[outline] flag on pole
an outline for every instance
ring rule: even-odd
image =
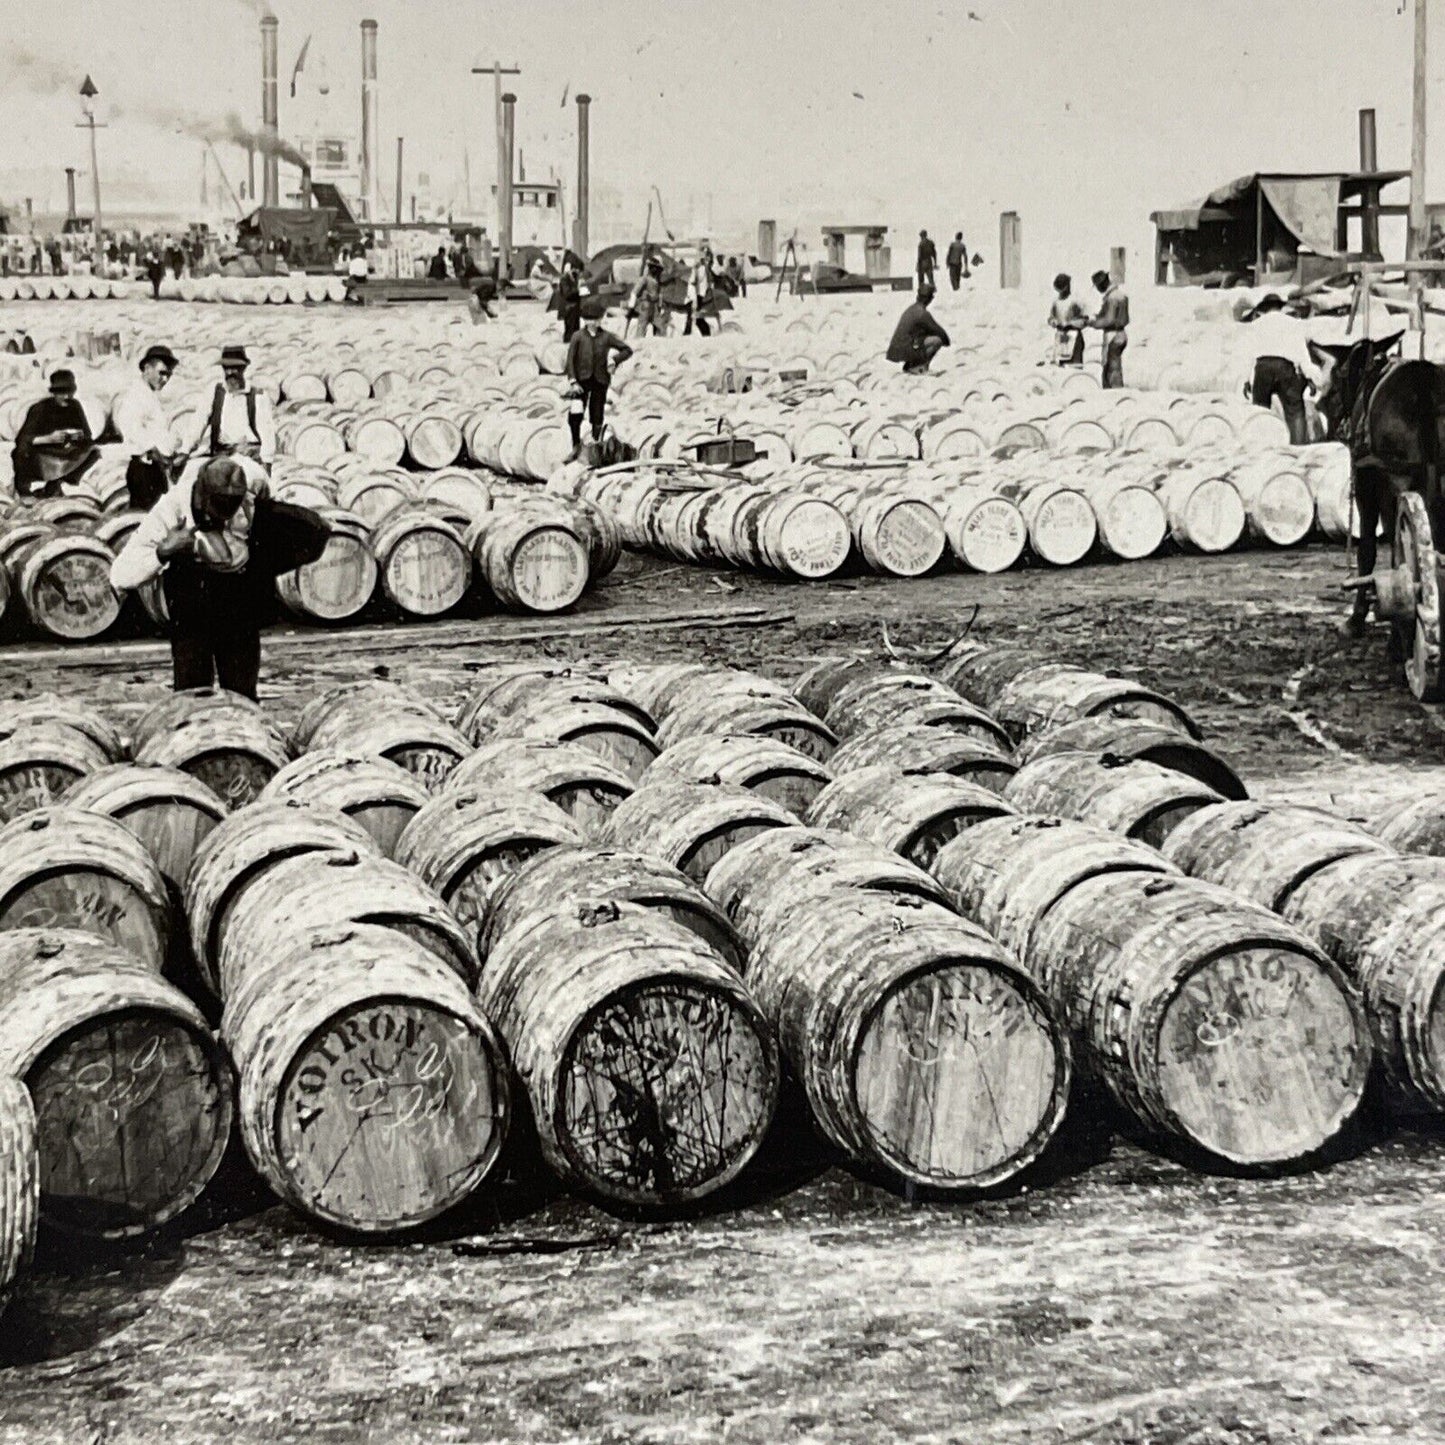
[[[312,37],[308,35],[303,43],[296,60],[290,84],[290,96],[294,99],[297,93],[297,81],[304,68]]]

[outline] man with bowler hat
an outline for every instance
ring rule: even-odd
[[[112,409],[112,420],[130,454],[127,481],[131,508],[148,511],[169,487],[171,478],[170,463],[174,452],[169,424],[160,403],[160,396],[178,365],[175,354],[166,345],[153,345],[144,353],[139,366],[140,375],[117,399]]]
[[[192,450],[211,456],[241,455],[256,461],[269,470],[276,451],[276,432],[269,398],[246,385],[246,372],[250,363],[244,346],[228,345],[222,349],[220,361],[223,379],[215,388],[209,413]]]
[[[50,378],[48,396],[31,404],[16,436],[12,456],[15,490],[18,495],[36,498],[59,496],[63,484],[77,481],[99,458],[90,423],[77,397],[75,376],[70,369],[57,369]]]

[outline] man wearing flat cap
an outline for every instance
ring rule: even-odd
[[[261,463],[243,455],[192,459],[176,484],[153,506],[112,563],[110,581],[118,592],[137,589],[159,576],[170,615],[174,690],[217,685],[255,700],[259,670],[261,605],[260,584],[251,562],[252,526],[258,502],[267,496],[267,478]]]
[[[76,378],[70,369],[58,369],[50,378],[49,395],[30,405],[15,440],[12,456],[15,490],[18,495],[36,498],[59,496],[65,483],[75,483],[101,456],[94,444],[90,422],[77,396]]]
[[[178,364],[175,354],[165,345],[153,345],[143,354],[139,367],[140,375],[115,402],[112,411],[112,421],[131,456],[126,474],[131,508],[148,511],[170,486],[170,467],[174,448],[169,424],[160,402],[160,396]]]
[[[256,461],[269,470],[276,451],[276,432],[269,398],[246,385],[246,373],[250,363],[245,347],[229,344],[222,349],[220,361],[223,379],[214,390],[211,406],[191,451],[210,456],[242,455]]]

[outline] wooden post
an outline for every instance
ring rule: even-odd
[[[404,137],[397,137],[397,153],[395,187],[395,220],[399,225],[403,220],[403,165]]]
[[[777,229],[775,220],[760,220],[758,224],[757,255],[760,261],[771,266],[777,263]]]
[[[1263,284],[1264,268],[1263,241],[1263,209],[1264,203],[1262,185],[1256,180],[1256,238],[1255,285]]]
[[[1000,221],[1000,284],[1004,289],[1017,289],[1021,286],[1022,254],[1021,220],[1017,212],[1008,211],[1001,214]]]
[[[1156,226],[1155,243],[1155,256],[1154,269],[1156,286],[1165,286],[1168,280],[1167,263],[1164,253],[1162,233]]]
[[[1407,259],[1415,260],[1421,257],[1428,242],[1425,203],[1426,136],[1427,126],[1427,33],[1428,23],[1427,0],[1415,0],[1411,165]]]
[[[1116,284],[1123,284],[1126,278],[1126,247],[1112,247],[1110,253],[1110,264],[1109,269],[1111,281]]]

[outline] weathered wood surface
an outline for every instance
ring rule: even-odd
[[[714,779],[755,791],[775,802],[800,818],[833,776],[829,767],[795,748],[767,735],[715,733],[690,736],[665,748],[651,769],[668,771],[688,781],[703,782]]]
[[[233,908],[244,892],[280,861],[302,854],[316,852],[375,852],[372,836],[351,818],[290,800],[278,803],[257,803],[231,816],[206,839],[196,854],[185,888],[185,903],[192,951],[202,979],[218,994],[219,986],[218,962],[221,937]]]
[[[120,732],[101,710],[77,698],[46,692],[21,698],[0,701],[0,732],[9,732],[30,724],[61,724],[72,728],[93,740],[111,761],[119,761],[126,755],[125,744]]]
[[[109,1238],[129,1237],[154,1229],[193,1203],[218,1167],[231,1128],[230,1072],[201,1015],[188,1000],[159,976],[158,967],[106,942],[74,930],[22,928],[0,932],[0,1072],[24,1078],[34,1100],[41,1176],[41,1211],[46,1222],[64,1230]]]
[[[1084,753],[1067,753],[1039,758],[1021,767],[1006,787],[1003,797],[1020,812],[1071,818],[1114,830],[1156,847],[1162,846],[1173,830],[1196,812],[1224,803],[1219,793],[1192,778],[1143,760],[1104,756],[1100,761]]]
[[[1012,813],[1011,803],[997,793],[949,774],[907,772],[895,767],[880,765],[844,773],[817,797],[805,820],[810,826],[851,832],[883,847],[891,848],[926,870],[941,846],[981,820]]]
[[[136,721],[131,740],[131,755],[135,756],[152,741],[171,732],[182,722],[216,714],[228,716],[240,714],[263,726],[272,725],[258,703],[239,694],[220,688],[211,687],[185,690],[164,695],[149,707]]]
[[[824,720],[843,739],[884,726],[913,723],[943,727],[983,743],[992,743],[1006,751],[1011,742],[1003,727],[988,713],[970,703],[945,683],[927,675],[889,670],[846,681],[835,693]]]
[[[802,890],[793,908],[774,907],[754,947],[748,979],[825,1134],[849,1156],[914,1183],[946,1189],[976,1189],[999,1184],[1038,1158],[1062,1121],[1069,1090],[1070,1054],[1066,1033],[1054,1023],[1043,994],[994,940],[937,903],[915,897],[843,887],[825,892]]]
[[[575,525],[555,515],[540,516],[518,509],[486,516],[469,536],[476,564],[496,598],[505,606],[536,613],[551,613],[569,608],[581,598],[590,580],[589,545],[578,535]]]
[[[110,760],[104,749],[87,735],[64,723],[35,721],[11,727],[0,727],[0,822],[7,821],[33,809],[50,806],[64,799],[84,776],[106,766]]]
[[[660,723],[671,710],[673,697],[691,680],[715,671],[706,664],[687,662],[659,663],[635,663],[627,662],[606,669],[606,680],[649,712]]]
[[[563,702],[543,695],[529,700],[506,713],[479,712],[472,735],[478,744],[488,741],[534,738],[573,743],[590,748],[636,783],[655,759],[660,748],[651,731],[628,712],[604,702]]]
[[[364,611],[375,592],[379,575],[378,563],[367,544],[368,531],[362,519],[334,508],[320,509],[333,530],[319,559],[276,579],[276,593],[288,610],[309,621],[336,622],[349,620]]]
[[[294,801],[344,813],[365,828],[384,855],[391,856],[401,832],[429,798],[428,792],[412,775],[386,758],[319,749],[305,753],[277,773],[262,792],[260,801]]]
[[[1359,1105],[1373,1050],[1357,997],[1337,967],[1307,939],[1276,916],[1212,884],[1133,871],[1088,878],[1070,889],[1042,918],[1033,932],[1027,961],[1044,983],[1091,1069],[1147,1127],[1190,1140],[1202,1150],[1240,1165],[1281,1165],[1313,1154],[1335,1137]]]
[[[1163,845],[1164,855],[1189,875],[1226,888],[1272,911],[1282,911],[1293,891],[1318,870],[1342,858],[1369,852],[1387,853],[1393,850],[1363,829],[1324,809],[1243,802],[1203,809],[1181,823]]]
[[[677,869],[639,853],[591,847],[560,846],[541,853],[518,868],[493,891],[480,943],[480,954],[486,958],[502,937],[531,917],[553,909],[591,904],[629,903],[655,910],[689,931],[740,974],[746,965],[746,948],[722,911],[698,885]]]
[[[484,963],[477,1001],[495,1020],[530,1096],[544,1156],[563,1179],[612,1201],[656,1207],[688,1202],[713,1192],[738,1174],[760,1146],[774,1110],[778,1086],[777,1056],[768,1026],[734,972],[690,931],[651,908],[622,903],[576,905],[523,918],[501,938]]]
[[[242,983],[227,1003],[221,1030],[240,1071],[239,1113],[243,1140],[254,1165],[283,1201],[314,1219],[363,1234],[388,1234],[434,1219],[473,1193],[496,1161],[510,1117],[506,1058],[491,1026],[459,978],[424,947],[393,929],[354,923],[337,929],[286,934],[269,942],[265,959],[242,969]]]
[[[1402,852],[1445,857],[1445,795],[1435,790],[1428,790],[1410,798],[1390,809],[1374,821],[1373,829],[1383,841]]]
[[[42,541],[27,552],[15,576],[15,588],[33,625],[52,636],[68,641],[88,641],[102,636],[118,620],[121,604],[108,579],[113,556],[106,544],[87,536],[63,535]]]
[[[835,776],[878,764],[913,772],[946,773],[1001,794],[1018,766],[997,744],[982,741],[944,727],[912,722],[884,725],[856,733],[843,742],[828,761]]]
[[[274,775],[287,763],[290,755],[280,732],[265,716],[242,709],[208,706],[178,720],[165,730],[152,730],[134,754],[140,765],[178,768],[197,778],[234,810],[254,802]]]
[[[658,740],[665,748],[692,736],[717,733],[758,734],[776,739],[819,761],[826,761],[837,744],[837,735],[778,684],[749,674],[729,673],[719,670],[684,679],[668,695],[667,715],[659,724]]]
[[[343,683],[306,697],[290,733],[292,748],[298,755],[318,747],[314,735],[323,724],[349,727],[363,723],[378,713],[401,713],[442,721],[441,715],[415,692],[392,682],[371,678]]]
[[[586,837],[596,836],[604,827],[617,805],[634,791],[631,778],[603,758],[600,753],[581,744],[534,738],[509,738],[485,742],[463,760],[448,778],[442,792],[520,789],[539,792],[571,818]]]
[[[471,585],[473,562],[461,533],[430,507],[418,504],[399,507],[386,514],[371,534],[370,545],[379,570],[382,592],[407,617],[428,618],[443,615],[459,603]]]
[[[470,690],[455,723],[461,732],[475,740],[487,734],[498,718],[549,704],[601,703],[627,714],[649,733],[656,732],[656,719],[644,705],[602,679],[568,668],[530,667],[522,670],[500,666],[484,670]]]
[[[37,1119],[30,1094],[22,1079],[6,1075],[0,1077],[0,1314],[5,1310],[18,1279],[27,1271],[33,1258],[39,1212],[40,1174]]]
[[[393,708],[382,695],[372,699],[364,694],[333,707],[309,732],[308,749],[384,757],[415,777],[431,794],[438,791],[457,764],[472,750],[469,741],[456,729],[423,706]]]

